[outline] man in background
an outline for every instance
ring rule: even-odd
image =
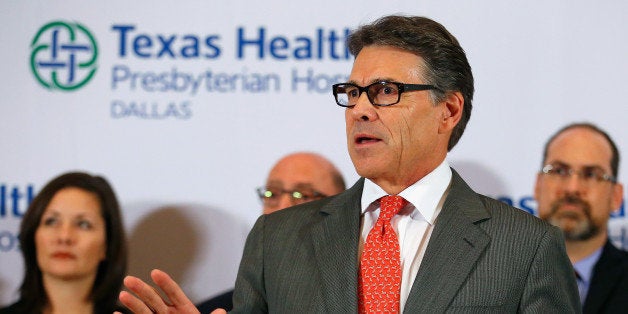
[[[567,253],[575,269],[579,291],[584,313],[628,313],[628,253],[614,247],[609,240],[608,223],[611,213],[622,205],[623,187],[617,180],[619,161],[619,153],[616,145],[607,133],[591,123],[576,123],[565,126],[551,137],[545,145],[542,168],[537,177],[535,189],[535,197],[538,203],[539,217],[561,228],[565,237]]]
[[[263,204],[263,213],[268,214],[292,206],[337,194],[345,190],[345,182],[340,172],[329,160],[318,154],[307,152],[298,152],[284,156],[273,166],[268,175],[265,186],[257,189],[258,195]],[[233,289],[227,292],[205,301],[196,306],[201,313],[209,313],[215,309],[222,308],[228,311],[232,309],[232,303]]]

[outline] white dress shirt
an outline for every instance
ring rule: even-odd
[[[437,217],[441,210],[448,191],[452,176],[452,172],[447,161],[445,159],[436,169],[398,194],[409,202],[397,215],[392,218],[391,223],[398,237],[400,249],[402,273],[402,278],[400,296],[400,311],[402,313],[411,288],[417,274]],[[361,199],[362,217],[361,236],[359,250],[361,256],[365,240],[380,214],[380,205],[379,198],[388,195],[385,191],[370,180],[366,178]]]

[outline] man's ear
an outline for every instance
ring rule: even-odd
[[[611,212],[619,209],[623,201],[623,185],[620,183],[616,183],[613,188],[612,194],[611,205],[612,205]]]
[[[447,94],[446,98],[442,102],[442,116],[439,131],[443,133],[451,132],[461,119],[464,106],[464,98],[460,92],[452,92]]]
[[[534,199],[538,202],[541,190],[541,185],[542,175],[541,173],[537,173],[536,178],[534,189]]]

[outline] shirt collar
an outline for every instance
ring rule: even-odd
[[[581,280],[587,283],[589,283],[592,276],[593,267],[597,262],[602,252],[602,248],[600,248],[594,252],[590,255],[583,259],[573,264],[574,268],[580,277]]]
[[[408,201],[415,209],[410,216],[414,219],[417,210],[429,224],[433,224],[438,213],[437,208],[450,183],[452,176],[452,171],[446,159],[431,172],[421,179],[405,189],[398,194]],[[388,195],[384,190],[369,179],[365,179],[361,201],[361,206],[362,214],[369,210],[370,205],[378,208],[378,204],[372,205],[375,201],[384,196]]]

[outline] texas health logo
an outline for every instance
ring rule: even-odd
[[[84,26],[78,23],[59,21],[53,21],[40,28],[32,41],[31,46],[30,64],[32,72],[39,83],[48,89],[52,90],[73,91],[79,89],[91,80],[97,69],[98,46],[92,33]]]

